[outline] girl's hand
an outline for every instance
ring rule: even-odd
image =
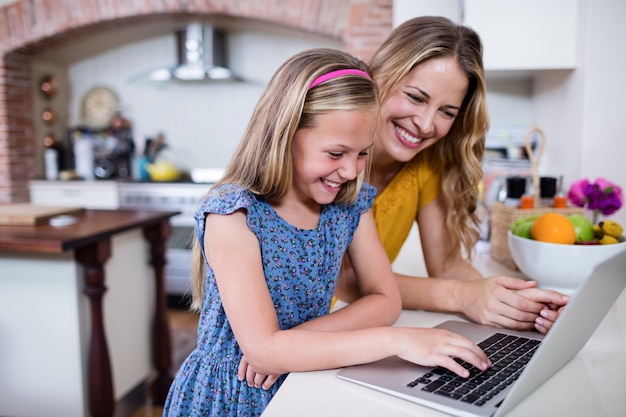
[[[401,358],[425,366],[442,366],[464,378],[469,377],[469,371],[453,359],[459,358],[473,365],[483,371],[491,367],[491,362],[480,348],[468,338],[443,329],[415,328],[402,328],[398,330],[403,332],[402,339],[402,350],[397,354]]]
[[[277,381],[280,375],[267,375],[256,372],[248,362],[244,355],[243,355],[238,368],[238,378],[240,382],[246,380],[249,387],[253,387],[260,388],[267,390]]]

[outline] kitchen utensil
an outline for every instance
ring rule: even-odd
[[[212,183],[216,182],[222,178],[225,170],[222,168],[193,168],[190,173],[191,178],[194,183]]]
[[[538,207],[540,203],[540,179],[538,171],[539,164],[546,145],[545,133],[539,128],[533,125],[527,132],[525,138],[525,148],[531,164],[532,172],[532,178],[534,202],[535,207]],[[538,139],[536,143],[537,147],[536,153],[533,151],[530,139],[535,131],[538,135]]]
[[[71,225],[75,224],[79,221],[78,217],[70,215],[58,215],[60,216],[53,217],[49,219],[49,222],[50,226],[57,227],[62,227]]]
[[[174,181],[178,179],[180,175],[180,173],[176,166],[167,160],[161,160],[154,163],[146,165],[146,170],[149,172],[151,181]]]
[[[506,178],[506,195],[505,204],[512,206],[519,206],[521,197],[523,196],[526,190],[526,178],[519,176],[512,176]]]
[[[557,193],[557,177],[540,177],[540,195],[542,199],[547,199],[551,200]]]

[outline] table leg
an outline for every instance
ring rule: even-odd
[[[108,417],[113,416],[115,408],[112,373],[104,326],[102,299],[106,289],[105,283],[104,262],[111,256],[111,242],[108,238],[80,248],[75,251],[76,259],[82,266],[84,270],[85,287],[84,292],[89,298],[91,311],[91,336],[88,362],[89,408],[92,417]]]
[[[167,316],[167,305],[165,291],[164,275],[166,240],[170,232],[169,220],[156,225],[144,228],[144,236],[150,243],[150,249],[151,257],[150,262],[154,269],[156,287],[155,298],[155,313],[152,332],[152,358],[157,374],[151,385],[151,392],[153,403],[160,406],[164,404],[173,379],[169,372],[172,361],[172,354],[170,328]]]

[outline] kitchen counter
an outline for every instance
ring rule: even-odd
[[[131,210],[86,210],[83,215],[78,215],[79,222],[73,225],[61,227],[54,227],[49,225],[31,226],[12,226],[0,225],[0,251],[9,251],[33,253],[62,253],[66,251],[78,249],[108,239],[117,234],[133,229],[153,226],[165,222],[178,213],[172,212],[139,211]]]
[[[76,224],[56,228],[47,224],[36,226],[0,226],[0,356],[0,415],[23,416],[114,416],[117,400],[149,378],[155,403],[163,403],[170,383],[171,344],[163,284],[165,241],[169,233],[169,219],[179,212],[120,210],[85,210]]]
[[[626,291],[624,291],[583,349],[566,365],[508,414],[512,417],[555,415],[580,416],[609,416],[620,417],[626,415],[626,309]],[[395,416],[447,416],[447,414],[340,379],[336,375],[337,369],[311,372],[295,372],[290,374],[264,412],[261,417],[283,417],[287,416],[312,417],[357,416],[364,417]],[[448,319],[466,320],[458,315],[404,310],[394,326],[432,327]],[[490,259],[488,245],[482,245],[474,264],[486,276],[508,273],[512,276],[522,276],[519,272],[511,271]]]

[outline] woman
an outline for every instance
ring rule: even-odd
[[[370,183],[376,187],[377,195],[373,208],[377,229],[390,260],[394,261],[408,235],[414,220],[418,224],[425,262],[429,276],[436,279],[424,279],[396,274],[404,308],[462,313],[478,323],[523,330],[534,328],[545,334],[558,315],[559,308],[567,303],[567,297],[553,291],[538,290],[534,282],[501,276],[484,279],[470,263],[472,250],[479,237],[477,209],[478,186],[482,178],[481,161],[488,121],[481,41],[474,31],[442,17],[419,17],[408,21],[396,28],[374,54],[369,63],[374,79],[378,85],[381,103],[380,117],[373,157]],[[350,263],[346,260],[336,293],[337,298],[348,302],[360,297]]]

